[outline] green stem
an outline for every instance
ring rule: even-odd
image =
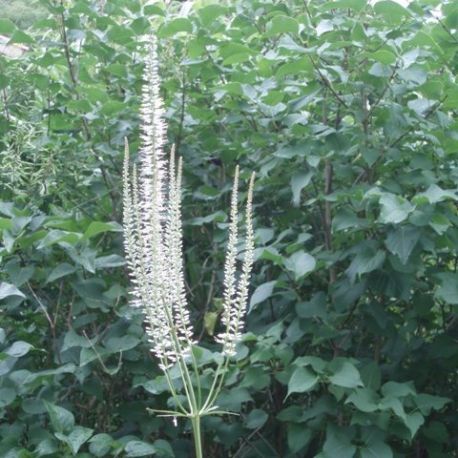
[[[202,404],[202,399],[200,375],[196,358],[194,354],[194,351],[191,343],[189,343],[193,367],[195,374],[197,382],[197,387],[198,401],[199,409]]]
[[[227,370],[229,362],[229,356],[219,363],[214,377],[213,382],[206,400],[202,409],[204,412],[208,408],[212,407],[213,404],[216,400],[222,387]],[[218,378],[221,376],[221,379]]]
[[[197,415],[193,417],[192,416],[191,420],[193,432],[195,449],[195,458],[203,458],[202,436],[201,433],[201,419],[200,415]]]

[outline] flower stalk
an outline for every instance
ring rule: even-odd
[[[176,159],[173,146],[168,163],[164,158],[165,140],[167,127],[164,118],[163,102],[160,96],[160,84],[156,41],[152,37],[145,64],[140,114],[141,120],[141,146],[139,152],[139,171],[130,168],[129,146],[126,139],[123,178],[123,213],[124,241],[127,264],[133,286],[131,304],[142,310],[149,343],[168,384],[169,391],[174,401],[175,410],[153,410],[157,415],[178,418],[189,418],[192,427],[196,457],[203,458],[201,420],[203,416],[229,413],[220,410],[216,404],[231,359],[236,353],[236,344],[241,340],[248,297],[249,284],[253,263],[254,241],[252,216],[254,173],[249,180],[245,213],[246,232],[242,265],[239,273],[237,267],[239,237],[238,232],[239,221],[238,202],[240,171],[236,166],[231,198],[228,245],[224,271],[224,283],[222,319],[223,330],[214,339],[220,344],[222,357],[215,371],[210,390],[202,389],[199,367],[194,349],[197,344],[185,292],[183,260],[181,202],[182,158]],[[183,402],[172,376],[172,368],[177,371],[181,380],[185,397]]]

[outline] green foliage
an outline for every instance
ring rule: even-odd
[[[46,9],[40,6],[37,0],[0,0],[0,17],[9,19],[22,29],[30,26],[37,20],[46,17]]]
[[[456,417],[458,208],[457,41],[457,2],[413,1],[407,8],[389,0],[372,4],[363,0],[269,2],[265,0],[181,3],[141,5],[138,0],[70,0],[63,6],[42,0],[50,16],[26,32],[2,18],[0,31],[31,48],[19,61],[0,57],[1,248],[0,307],[0,456],[32,456],[190,456],[189,424],[148,415],[145,408],[172,409],[166,382],[149,355],[139,315],[128,307],[120,225],[120,170],[124,136],[129,137],[136,151],[144,33],[156,31],[161,40],[163,90],[171,129],[168,135],[186,164],[184,197],[186,276],[194,287],[189,293],[195,326],[204,338],[199,364],[209,372],[213,366],[212,335],[221,309],[222,262],[226,230],[231,177],[237,162],[243,171],[256,170],[257,261],[246,334],[217,405],[241,415],[203,420],[206,456],[283,457],[388,457],[429,456],[436,458],[456,456],[458,421]]]

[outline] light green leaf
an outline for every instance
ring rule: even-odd
[[[363,9],[367,4],[367,0],[339,0],[335,1],[331,1],[327,2],[319,6],[325,11],[332,9],[354,9],[355,11],[359,11]]]
[[[14,296],[18,296],[24,298],[26,297],[17,287],[11,284],[5,282],[1,282],[0,285],[0,300],[1,300],[7,297]]]
[[[456,190],[445,190],[441,188],[435,184],[431,184],[428,188],[424,193],[420,193],[415,197],[425,197],[431,204],[435,204],[443,201],[448,199],[456,201],[458,200],[458,194]]]
[[[110,435],[105,433],[101,433],[94,436],[88,441],[90,442],[89,449],[90,452],[97,457],[102,457],[108,454],[111,448],[111,444],[114,442]]]
[[[454,305],[458,305],[458,273],[446,272],[437,275],[438,279],[439,277],[440,284],[438,288],[435,293],[435,297],[449,304]]]
[[[288,16],[282,15],[277,15],[267,24],[266,29],[267,31],[266,36],[270,37],[279,34],[287,33],[298,34],[299,29],[299,25],[297,21],[293,18]]]
[[[314,372],[306,367],[302,367],[302,366],[295,369],[288,383],[288,392],[287,397],[294,393],[303,393],[313,388],[316,384],[318,382],[319,378]]]
[[[363,245],[359,247],[359,250],[357,254],[353,259],[350,265],[346,271],[352,283],[354,283],[357,277],[360,275],[372,272],[372,271],[376,270],[382,266],[385,260],[385,252],[381,250],[376,250],[370,246]]]
[[[354,458],[357,449],[351,442],[353,433],[343,428],[338,428],[332,424],[327,427],[326,438],[323,448],[323,458]]]
[[[156,452],[156,448],[152,445],[145,442],[141,441],[134,440],[127,443],[125,447],[126,457],[140,457],[150,455],[154,455]]]
[[[374,11],[378,14],[382,16],[385,21],[390,24],[400,24],[405,18],[410,16],[409,11],[398,3],[394,1],[388,0],[382,0],[376,2],[374,6]]]
[[[17,358],[21,357],[25,355],[33,348],[34,348],[33,345],[23,341],[15,341],[8,349],[4,350],[4,353],[12,357]]]
[[[412,251],[416,245],[420,237],[421,233],[420,229],[414,226],[401,226],[389,232],[385,244],[389,251],[399,257],[402,264],[406,264]]]
[[[192,33],[192,24],[190,20],[186,18],[182,17],[180,18],[176,18],[165,24],[159,29],[158,34],[159,37],[164,38],[170,37],[175,35],[180,32]]]
[[[61,351],[65,351],[70,348],[76,347],[80,347],[87,348],[91,347],[91,342],[86,338],[77,334],[73,329],[70,329],[65,335]]]
[[[405,397],[411,395],[415,397],[416,393],[412,383],[410,382],[398,383],[400,382],[389,381],[383,385],[381,391],[384,396],[389,397],[393,397],[398,398]]]
[[[424,423],[424,417],[418,412],[414,412],[405,416],[404,422],[407,427],[409,429],[411,436],[412,440],[419,429]]]
[[[156,450],[156,454],[160,457],[165,458],[173,458],[176,456],[175,455],[170,444],[170,443],[165,440],[161,439],[159,439],[155,441],[153,445]]]
[[[15,31],[16,30],[16,26],[15,25],[10,19],[6,18],[0,18],[0,34],[9,35]]]
[[[297,280],[314,270],[316,265],[316,261],[314,257],[308,254],[301,250],[296,252],[283,262],[287,269],[291,271],[295,274],[295,279]]]
[[[263,410],[259,409],[253,409],[247,416],[245,422],[246,427],[249,429],[256,429],[261,427],[264,425],[268,418],[268,414]]]
[[[353,388],[362,387],[363,385],[358,369],[354,365],[348,361],[335,361],[330,364],[330,368],[333,373],[329,378],[329,381],[334,385],[339,386],[345,388]]]
[[[308,428],[305,428],[303,424],[287,423],[287,441],[289,449],[293,453],[297,453],[307,445],[310,441],[312,437],[312,430]]]
[[[76,455],[83,444],[89,440],[93,433],[92,429],[80,426],[76,426],[71,432],[65,439],[65,441],[69,446],[73,454]]]
[[[11,43],[26,44],[33,44],[35,41],[32,36],[20,30],[16,29],[13,33],[10,40]]]
[[[443,397],[426,394],[419,394],[413,399],[422,414],[425,415],[429,415],[431,412],[431,410],[439,410],[443,408],[446,404],[451,402],[451,399]]]
[[[277,282],[275,281],[271,281],[262,284],[257,287],[253,293],[251,297],[250,302],[248,313],[250,313],[258,304],[263,302],[267,299],[272,296],[273,290]]]
[[[414,211],[415,207],[408,202],[407,200],[400,196],[397,196],[393,194],[385,193],[380,199],[381,211],[379,219],[380,222],[385,223],[397,224],[403,221]]]
[[[372,57],[372,58],[385,65],[390,65],[396,62],[396,55],[390,51],[382,49],[375,52],[369,55]]]
[[[40,242],[36,248],[40,250],[44,248],[48,247],[61,242],[65,242],[71,245],[75,244],[82,238],[82,234],[74,232],[70,232],[56,229],[49,231],[47,235]]]
[[[140,342],[139,338],[132,335],[125,335],[121,337],[112,337],[108,339],[105,345],[106,349],[111,352],[115,353],[123,351],[127,351],[137,346]]]
[[[75,266],[73,266],[67,263],[61,263],[54,268],[49,275],[46,281],[46,283],[52,282],[60,278],[71,274],[75,272],[76,270]]]
[[[72,413],[66,409],[51,403],[44,401],[47,410],[50,417],[51,424],[56,432],[63,433],[70,430],[74,427],[75,421],[74,417]]]
[[[313,177],[313,173],[309,171],[310,172],[298,172],[294,173],[292,177],[290,182],[293,195],[293,205],[297,207],[300,205],[300,197],[302,189],[308,185]]]
[[[95,269],[113,268],[123,266],[127,263],[126,262],[124,258],[118,255],[114,254],[106,256],[103,256],[95,259]]]
[[[378,398],[375,392],[368,388],[358,388],[346,399],[345,404],[352,403],[360,412],[370,413],[378,410]]]
[[[15,400],[16,396],[16,392],[14,389],[10,388],[0,388],[0,409],[2,409],[9,405]]]
[[[383,440],[379,439],[375,439],[370,441],[364,446],[360,448],[360,452],[361,458],[392,458],[393,454],[391,449]]]

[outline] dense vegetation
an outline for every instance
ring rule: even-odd
[[[18,27],[23,28],[31,26],[36,20],[46,17],[46,8],[45,8],[36,2],[25,0],[0,0],[0,17],[9,19],[17,25]]]
[[[0,33],[30,48],[19,60],[0,57],[0,235],[0,456],[5,457],[191,456],[189,424],[148,415],[145,407],[166,408],[170,397],[164,379],[149,352],[140,314],[127,305],[128,293],[121,234],[121,167],[124,136],[129,138],[134,153],[138,147],[138,111],[145,35],[152,32],[159,37],[163,90],[169,124],[169,138],[185,161],[185,247],[186,275],[194,325],[203,342],[198,364],[213,371],[213,334],[218,332],[231,180],[237,163],[245,181],[253,169],[258,173],[255,191],[256,261],[246,335],[217,404],[240,415],[203,419],[206,457],[441,458],[457,457],[458,271],[458,85],[458,3],[451,1],[415,0],[406,8],[390,0],[284,1],[262,0],[206,1],[161,3],[136,0],[41,0],[49,15],[24,31],[8,18],[0,19]]]

